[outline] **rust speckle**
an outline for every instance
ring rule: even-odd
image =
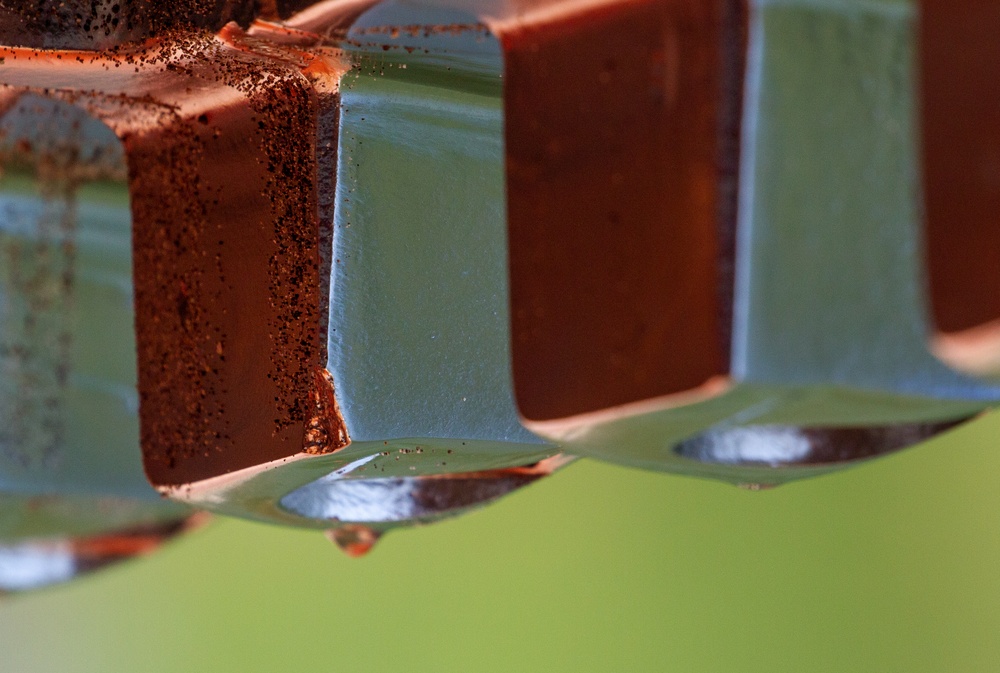
[[[309,396],[314,408],[314,413],[306,425],[303,443],[303,452],[316,455],[332,453],[347,446],[350,442],[346,427],[337,404],[332,375],[325,369],[317,368],[314,372],[314,386]]]

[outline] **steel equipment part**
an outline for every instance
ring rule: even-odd
[[[966,109],[983,98],[992,70],[972,68],[952,46],[965,35],[978,59],[996,61],[990,34],[972,29],[1000,19],[989,5],[897,0],[402,0],[71,2],[0,5],[0,254],[0,486],[0,587],[15,589],[67,578],[85,566],[81,549],[140,548],[177,530],[194,509],[323,530],[350,554],[364,553],[386,529],[453,516],[522,487],[582,456],[760,487],[822,473],[925,440],[997,405],[999,279],[988,213],[996,196],[994,124]]]
[[[418,114],[406,130],[416,142],[411,156],[381,176],[390,185],[423,173],[435,150],[420,133],[430,132],[468,156],[440,178],[450,190],[468,178],[495,191],[470,197],[468,210],[457,212],[455,199],[379,216],[382,223],[404,225],[418,217],[441,230],[421,252],[412,246],[403,261],[441,284],[436,329],[422,355],[441,354],[452,370],[413,366],[414,399],[425,416],[378,417],[334,391],[334,376],[343,372],[349,390],[362,366],[327,363],[327,344],[342,322],[329,322],[331,273],[341,259],[377,252],[377,241],[356,240],[348,250],[331,249],[336,184],[344,185],[336,163],[338,137],[358,138],[339,131],[340,80],[351,61],[317,34],[260,22],[248,33],[231,24],[216,34],[184,32],[103,52],[42,51],[8,46],[2,73],[10,124],[57,142],[74,170],[104,181],[103,165],[112,164],[118,200],[112,223],[117,235],[95,257],[73,258],[85,228],[70,194],[59,229],[42,217],[29,225],[60,240],[49,245],[69,259],[48,273],[60,286],[62,303],[49,310],[54,321],[66,320],[71,309],[90,319],[116,306],[87,295],[81,278],[100,275],[108,264],[125,270],[117,318],[79,327],[86,334],[43,333],[65,349],[92,342],[110,353],[94,367],[100,377],[124,368],[132,377],[102,390],[132,436],[115,444],[129,459],[107,452],[101,425],[113,414],[102,408],[85,417],[95,437],[61,428],[73,419],[74,407],[61,401],[95,357],[70,353],[50,366],[42,345],[14,362],[53,370],[48,388],[27,377],[8,396],[14,417],[27,411],[51,416],[61,432],[45,450],[76,462],[66,476],[39,468],[37,480],[11,478],[28,500],[71,498],[77,489],[126,500],[116,520],[96,521],[89,511],[76,518],[102,530],[142,524],[146,515],[132,500],[160,515],[183,516],[187,508],[157,497],[139,472],[125,469],[142,455],[146,476],[162,492],[198,507],[281,523],[378,535],[384,529],[453,515],[527,484],[567,462],[555,449],[521,428],[510,396],[507,358],[504,237],[498,100],[456,88],[450,124],[472,114],[465,136],[450,139],[446,126]],[[337,280],[343,304],[371,305],[370,278]],[[63,548],[18,529],[7,540],[16,551]],[[369,335],[350,345],[376,347],[381,325],[361,315]],[[415,331],[419,307],[405,305],[399,324]],[[34,284],[12,286],[10,297],[31,304]],[[435,246],[462,232],[470,239],[448,251]],[[389,358],[396,347],[386,338],[372,358]],[[14,148],[37,146],[14,132],[7,137]],[[42,534],[63,535],[79,523],[75,519]],[[40,307],[30,304],[21,322],[34,325]],[[346,11],[339,5],[321,16],[341,22]],[[458,416],[442,406],[460,402],[469,411]],[[89,151],[98,136],[113,150]],[[334,531],[331,537],[356,551],[357,545]],[[74,135],[54,127],[65,116],[63,127],[85,130]],[[492,216],[482,219],[481,203],[492,203]],[[382,94],[376,86],[366,94],[374,105]],[[31,446],[25,438],[13,438],[10,447]],[[360,199],[370,184],[349,188]],[[35,401],[35,387],[54,399]],[[451,268],[441,264],[442,253],[452,258]],[[462,299],[454,289],[469,284]],[[345,399],[352,414],[340,415]]]
[[[942,214],[926,235],[918,164],[917,7],[909,2],[757,2],[627,4],[637,13],[615,12],[624,37],[655,24],[644,58],[616,61],[615,29],[600,9],[563,19],[560,30],[541,31],[526,40],[528,100],[543,100],[544,120],[525,147],[531,158],[521,162],[513,108],[508,123],[515,388],[529,428],[572,453],[750,485],[768,485],[815,474],[921,441],[995,406],[1000,390],[986,371],[957,367],[964,354],[959,343],[946,356],[933,334],[925,259],[940,260]],[[604,81],[617,84],[599,118],[615,120],[608,131],[587,134],[565,120]],[[601,175],[584,200],[559,210],[543,196],[553,182],[572,188],[589,175]],[[574,63],[584,74],[564,79],[536,64],[588,51],[598,52]],[[932,194],[962,169],[929,155]],[[536,193],[520,223],[514,206],[532,192],[516,180],[523,165],[537,178]],[[966,297],[932,277],[936,305],[962,305]],[[632,117],[643,104],[654,117],[655,135]],[[516,75],[508,61],[508,106],[518,106]],[[989,231],[982,219],[962,224],[964,231]],[[969,12],[926,4],[929,14]]]
[[[188,508],[162,499],[145,479],[138,449],[139,432],[133,323],[129,201],[122,144],[107,127],[81,109],[57,99],[27,93],[4,97],[0,111],[0,213],[0,415],[0,591],[15,591],[60,581],[149,550],[183,529],[193,514]]]

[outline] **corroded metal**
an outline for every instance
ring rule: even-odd
[[[0,286],[0,485],[11,522],[1,538],[13,555],[63,558],[59,540],[173,525],[194,509],[322,530],[349,553],[362,554],[388,529],[457,515],[549,475],[578,455],[760,487],[830,471],[929,439],[998,404],[995,276],[987,263],[958,268],[976,250],[991,251],[992,141],[976,147],[976,179],[956,170],[952,139],[992,138],[988,120],[955,130],[961,103],[980,89],[954,85],[950,42],[992,10],[890,0],[631,0],[221,2],[0,4],[0,161],[3,165]],[[74,511],[102,501],[122,504],[113,518]],[[947,217],[957,207],[965,214],[953,237]],[[59,518],[30,514],[62,502]]]
[[[625,220],[620,243],[593,244],[613,231],[618,212],[587,199],[567,228],[551,237],[526,220],[522,252],[512,220],[512,283],[514,290],[514,370],[530,428],[571,452],[652,468],[748,483],[772,484],[816,474],[926,439],[995,405],[1000,393],[985,371],[960,366],[970,352],[953,339],[940,346],[928,309],[925,256],[937,261],[944,234],[925,236],[917,146],[919,104],[916,86],[917,6],[906,2],[845,2],[827,3],[752,2],[747,11],[682,12],[683,3],[652,3],[650,12],[671,28],[658,32],[661,54],[674,54],[677,73],[668,79],[677,97],[659,109],[666,121],[688,113],[705,122],[684,127],[700,142],[674,142],[653,176],[621,174],[618,198],[631,207],[655,198],[678,210],[697,195],[706,200],[692,209],[704,222],[661,205],[653,215]],[[534,40],[536,49],[571,49],[603,16],[596,10]],[[541,156],[548,141],[562,149],[566,125],[540,125],[551,134],[533,138],[540,165],[571,181],[583,162]],[[963,179],[961,169],[934,152],[929,193],[947,193],[946,179]],[[625,99],[641,97],[653,57],[614,75],[637,82]],[[576,330],[564,337],[561,296],[572,286],[588,288],[568,303]],[[609,132],[609,146],[627,141],[632,124]],[[541,258],[554,258],[555,275],[538,270]],[[746,36],[719,50],[719,34]],[[553,178],[536,167],[539,194]],[[679,176],[693,181],[687,189],[670,186]],[[735,87],[729,73],[734,66],[743,72]],[[964,300],[956,291],[946,301],[958,307]],[[964,230],[986,231],[987,226],[966,222]],[[631,252],[627,246],[645,236],[647,243]],[[523,198],[524,190],[511,190],[511,203]],[[952,12],[927,3],[928,13]],[[565,79],[570,90],[582,77]],[[605,392],[598,380],[613,381]],[[739,108],[736,124],[728,111]]]

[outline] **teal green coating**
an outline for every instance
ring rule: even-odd
[[[499,57],[493,37],[437,37],[455,42],[454,50],[477,45],[494,54],[494,95],[484,94],[485,85],[455,88],[487,77],[481,65],[469,78],[438,67],[439,86],[409,79],[410,66],[427,66],[422,52],[394,54],[392,60],[383,60],[381,48],[374,44],[368,54],[355,53],[356,69],[343,80],[328,367],[334,379],[341,411],[352,441],[378,441],[409,437],[472,440],[494,444],[494,451],[537,451],[543,442],[522,427],[514,405],[509,360],[509,303],[506,273],[506,224],[503,158]]]
[[[1000,391],[954,374],[929,354],[918,171],[913,52],[914,18],[893,4],[881,9],[875,2],[855,11],[764,3],[755,22],[744,130],[738,291],[733,366],[739,379],[782,384],[839,385],[930,397],[997,398]]]

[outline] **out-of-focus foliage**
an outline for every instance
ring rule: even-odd
[[[224,521],[150,558],[67,586],[10,600],[0,606],[0,636],[5,672],[289,671],[662,671],[703,672],[900,671],[994,671],[1000,650],[1000,487],[1000,416],[992,416],[925,445],[840,474],[755,493],[709,482],[645,473],[586,461],[473,516],[389,536],[364,560],[348,559],[318,534]]]

